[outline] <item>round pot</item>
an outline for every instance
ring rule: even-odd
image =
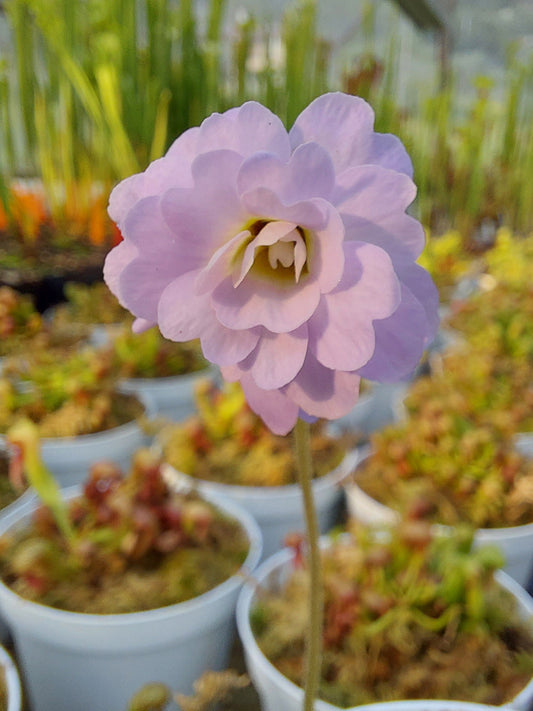
[[[156,415],[177,422],[182,420],[193,414],[195,410],[194,397],[196,384],[201,380],[208,378],[213,379],[213,368],[208,368],[188,374],[158,378],[132,378],[120,380],[120,388],[122,392],[137,394],[142,397],[147,396],[153,401]]]
[[[254,584],[247,583],[240,593],[237,605],[237,625],[240,638],[243,645],[247,669],[261,700],[262,711],[300,711],[302,706],[303,690],[280,673],[264,655],[256,643],[250,624],[250,613],[256,601],[258,590],[278,589],[289,576],[292,570],[293,551],[286,549],[277,553],[262,564],[254,574]],[[513,580],[503,572],[497,571],[496,576],[499,583],[515,596],[518,602],[519,608],[525,620],[533,616],[533,599]],[[519,711],[526,711],[533,700],[533,679],[510,704]],[[431,706],[420,706],[420,711],[427,708],[436,711],[458,710],[465,708],[487,708],[482,706],[446,701],[433,701]],[[315,703],[315,711],[341,711],[340,707],[318,699]],[[361,711],[366,708],[384,710],[390,708],[385,704],[381,703],[376,705],[355,706],[343,711]],[[405,701],[402,706],[394,707],[399,711],[411,711],[415,702]],[[331,543],[323,538],[320,546],[325,547]]]
[[[476,546],[489,544],[498,546],[502,552],[506,561],[503,570],[521,585],[526,587],[533,564],[533,523],[511,527],[477,529],[475,533],[474,542]],[[373,526],[391,525],[398,521],[400,517],[399,513],[374,499],[363,491],[355,482],[351,481],[344,484],[348,512],[351,517],[366,525]],[[369,454],[368,448],[358,450],[358,463],[362,462]],[[449,530],[449,526],[437,525],[438,532],[445,533]]]
[[[301,490],[298,484],[282,486],[246,486],[230,485],[197,479],[168,467],[169,477],[178,485],[197,488],[201,493],[224,497],[235,502],[251,514],[259,525],[263,540],[263,560],[283,547],[285,537],[288,533],[305,530],[305,524]],[[321,533],[325,533],[337,523],[342,496],[341,482],[352,472],[356,460],[354,452],[349,452],[339,466],[325,475],[313,480],[313,491],[319,524]]]
[[[333,431],[358,433],[363,436],[367,436],[376,431],[398,420],[402,415],[401,405],[407,390],[407,383],[397,383],[395,384],[372,384],[369,389],[361,394],[354,408],[346,415],[332,422],[330,426]]]
[[[131,455],[138,449],[147,444],[148,438],[137,421],[133,420],[118,427],[105,431],[72,437],[41,438],[41,452],[44,463],[51,471],[60,487],[64,488],[82,483],[86,479],[89,468],[95,461],[106,460],[113,461],[126,471],[128,469]],[[138,396],[145,408],[145,413],[148,418],[153,417],[155,413],[155,406],[148,395]],[[0,434],[0,443],[5,442],[5,437]]]
[[[522,456],[527,457],[533,457],[533,432],[521,432],[516,434],[514,440],[516,448]]]
[[[250,550],[241,571],[204,594],[185,602],[153,610],[135,613],[100,615],[63,611],[23,599],[0,582],[0,606],[10,626],[28,693],[32,711],[72,711],[73,706],[79,711],[111,711],[125,709],[131,696],[144,684],[155,681],[163,682],[172,689],[187,694],[191,693],[194,681],[207,669],[222,669],[226,665],[233,639],[235,605],[245,574],[249,574],[258,563],[261,553],[261,536],[258,527],[248,514],[233,503],[208,495],[207,499],[240,522],[246,531],[250,542]],[[9,525],[0,522],[0,536],[13,526],[22,526],[28,518],[28,514]],[[80,495],[79,487],[64,492],[67,499]]]
[[[7,704],[6,711],[21,711],[22,707],[22,694],[20,680],[16,666],[12,658],[4,648],[0,645],[0,667],[3,672],[7,691]]]

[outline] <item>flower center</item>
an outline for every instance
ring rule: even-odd
[[[253,223],[246,230],[249,236],[243,242],[233,257],[233,281],[234,287],[238,287],[248,273],[267,279],[290,283],[298,283],[303,274],[307,271],[308,255],[308,237],[302,228],[296,224],[280,220],[268,222],[261,220]]]
[[[276,269],[279,261],[283,267],[288,267],[294,264],[295,259],[294,248],[295,243],[291,243],[287,241],[283,242],[281,241],[268,248],[268,257],[271,268]]]

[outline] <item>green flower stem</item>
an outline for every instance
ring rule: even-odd
[[[299,418],[294,429],[294,437],[296,457],[300,485],[302,490],[308,547],[307,551],[310,582],[309,607],[309,621],[307,630],[305,654],[304,698],[303,711],[313,711],[315,701],[319,686],[321,667],[321,650],[323,606],[323,593],[319,541],[319,529],[312,489],[312,464],[310,444],[310,425]]]

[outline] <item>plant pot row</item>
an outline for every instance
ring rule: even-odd
[[[207,487],[202,487],[202,496],[242,523],[250,541],[250,550],[241,574],[193,600],[159,609],[139,613],[98,615],[64,611],[24,599],[0,582],[0,607],[9,622],[22,668],[33,711],[71,711],[74,698],[79,711],[107,711],[124,708],[131,695],[144,683],[159,681],[184,693],[190,693],[193,683],[206,668],[222,669],[227,662],[233,627],[233,613],[239,590],[244,579],[252,574],[253,580],[241,593],[237,607],[237,621],[250,675],[261,697],[264,711],[299,709],[301,705],[301,690],[277,671],[258,649],[250,625],[250,613],[260,591],[276,587],[287,575],[293,564],[294,550],[284,550],[269,558],[257,571],[253,572],[261,556],[261,536],[257,525],[247,511]],[[0,535],[24,526],[37,505],[34,501],[0,519]],[[533,602],[523,590],[504,574],[498,574],[498,581],[517,598],[523,614],[533,615]],[[513,701],[517,709],[524,709],[533,696],[533,683]],[[469,711],[477,706],[447,702],[440,709]],[[337,711],[338,707],[324,702],[317,702],[316,708],[322,711]],[[67,500],[77,497],[81,491],[77,488],[62,492]],[[176,473],[167,467],[165,474],[168,481],[176,482]],[[431,710],[437,708],[434,703],[423,705],[421,701],[415,708]],[[181,476],[178,488],[186,488],[185,479]],[[393,705],[391,709],[401,711],[406,707]],[[381,705],[375,708],[385,710],[389,706]]]

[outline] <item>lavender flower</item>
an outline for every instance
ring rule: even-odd
[[[255,101],[211,117],[178,137],[164,157],[152,163],[145,172],[122,181],[111,194],[109,212],[121,230],[125,240],[108,254],[103,274],[110,289],[137,318],[133,329],[140,330],[157,324],[165,337],[179,342],[199,338],[205,357],[219,366],[226,380],[240,381],[250,405],[274,432],[285,435],[300,416],[336,418],[349,412],[357,401],[360,377],[389,382],[403,378],[413,370],[437,327],[437,292],[427,272],[415,263],[424,246],[424,232],[419,222],[404,212],[416,195],[411,162],[401,142],[393,135],[373,132],[373,111],[364,100],[338,92],[316,98],[299,116],[289,134],[276,116]]]

